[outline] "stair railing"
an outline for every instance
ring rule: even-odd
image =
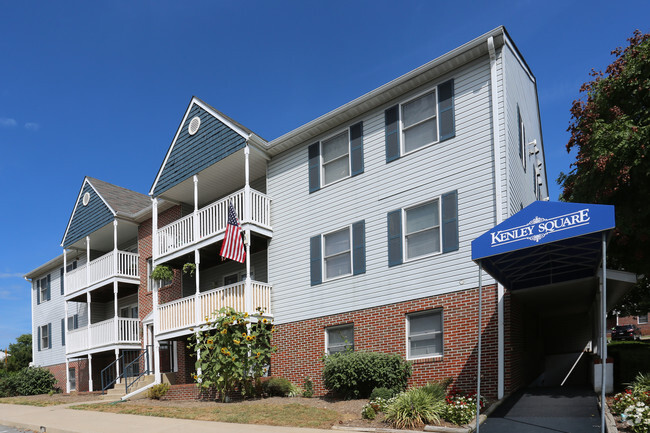
[[[128,394],[130,389],[142,376],[150,374],[149,351],[150,346],[146,346],[140,355],[124,367],[123,371],[125,386],[125,393]],[[139,368],[143,362],[144,368]],[[130,381],[129,378],[133,378]]]

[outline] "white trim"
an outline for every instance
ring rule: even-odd
[[[321,260],[322,278],[322,282],[332,281],[354,275],[353,263],[353,253],[352,224],[341,227],[337,229],[329,231],[321,234]],[[327,278],[327,269],[325,265],[325,236],[348,229],[349,248],[350,260],[350,273],[342,275],[337,276],[332,278]],[[344,254],[343,252],[328,256],[331,257]]]
[[[426,90],[418,93],[405,101],[399,103],[398,111],[399,119],[400,149],[400,158],[404,156],[409,155],[421,149],[429,147],[438,143],[440,143],[440,124],[439,122],[440,118],[438,110],[439,100],[438,102],[439,93],[438,86],[446,81],[442,81]],[[403,110],[403,106],[412,102],[419,98],[426,96],[435,91],[435,116],[430,117],[425,120],[418,122],[418,125],[435,117],[436,125],[436,140],[434,141],[420,146],[407,152],[405,150],[404,127]],[[410,128],[417,125],[413,124]]]
[[[401,214],[402,232],[402,262],[405,263],[424,258],[443,254],[442,253],[442,231],[441,198],[441,194],[433,198],[405,207],[401,208],[402,216]],[[438,205],[438,219],[439,239],[439,251],[420,255],[411,258],[407,257],[406,226],[406,211],[414,208],[434,202],[435,200]]]
[[[332,185],[346,179],[352,177],[351,156],[351,150],[350,127],[341,129],[319,140],[319,152],[320,188]],[[329,183],[325,183],[325,165],[323,155],[323,142],[345,133],[347,136],[347,147],[348,169],[348,175],[335,180]],[[336,160],[343,158],[343,156],[340,156],[326,163],[328,164]]]
[[[435,308],[427,310],[413,312],[405,314],[405,319],[406,359],[409,360],[432,359],[439,359],[443,358],[445,349],[444,342],[444,313],[443,308]],[[410,351],[410,342],[409,338],[410,330],[410,322],[409,318],[413,316],[432,314],[438,312],[439,312],[440,316],[441,329],[438,331],[433,331],[434,334],[440,334],[441,342],[441,354],[429,354],[418,356],[411,356]]]

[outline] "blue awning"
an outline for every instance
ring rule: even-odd
[[[477,238],[472,243],[472,260],[482,263],[483,268],[498,281],[510,290],[532,287],[595,276],[602,257],[602,232],[615,228],[614,206],[574,203],[536,201]]]

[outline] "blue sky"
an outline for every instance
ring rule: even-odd
[[[267,139],[273,139],[391,80],[500,25],[504,24],[537,78],[548,178],[554,181],[560,171],[568,171],[571,158],[565,151],[570,106],[591,68],[604,69],[613,59],[609,51],[623,44],[636,28],[648,33],[649,2],[630,1],[615,5],[611,2],[465,2],[365,1],[148,1],[66,1],[0,1],[0,189],[2,193],[0,268],[0,349],[31,329],[30,289],[21,276],[61,253],[60,241],[85,174],[147,194],[190,99],[194,94]],[[551,198],[556,199],[560,190],[552,181]]]

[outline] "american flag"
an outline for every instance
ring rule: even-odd
[[[238,222],[235,210],[231,202],[229,202],[228,214],[228,218],[225,235],[220,254],[223,258],[228,258],[241,263],[245,262],[246,253],[241,234],[241,229]]]

